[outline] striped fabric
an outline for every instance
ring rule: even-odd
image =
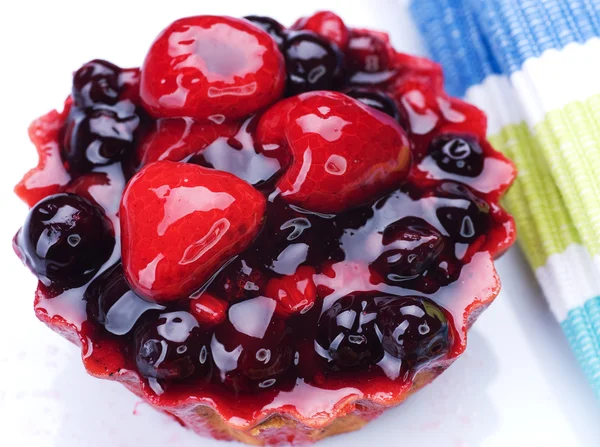
[[[443,65],[446,75],[446,88],[451,95],[463,97],[483,109],[489,116],[488,136],[491,142],[515,161],[519,169],[518,179],[506,198],[506,205],[516,218],[520,243],[535,273],[555,315],[560,322],[576,356],[599,398],[600,394],[600,37],[600,0],[413,0],[412,12],[434,58]]]

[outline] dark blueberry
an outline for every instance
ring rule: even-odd
[[[251,15],[244,18],[265,31],[274,39],[278,46],[282,45],[285,39],[286,34],[285,29],[280,23],[270,17],[262,16]]]
[[[355,295],[348,295],[338,300],[325,312],[321,316],[318,323],[316,343],[315,348],[318,354],[330,361],[329,365],[333,370],[356,369],[363,369],[377,363],[383,356],[383,348],[375,328],[375,319],[378,311],[372,306],[372,296],[357,294]]]
[[[397,221],[385,228],[382,240],[384,251],[374,263],[375,267],[390,279],[401,280],[417,276],[426,270],[435,260],[439,255],[444,247],[444,238],[436,229],[421,218],[413,217],[408,217]]]
[[[80,286],[89,281],[109,258],[115,245],[114,232],[111,224],[101,209],[80,196],[65,193],[47,197],[35,205],[30,211],[23,227],[17,235],[16,241],[18,250],[23,260],[37,277],[48,286],[51,281],[63,286]]]
[[[75,103],[79,107],[90,107],[96,104],[101,104],[114,105],[119,99],[119,76],[122,70],[112,63],[102,60],[94,60],[87,63],[75,72],[73,82],[73,88],[72,93]]]
[[[296,266],[303,262],[313,265],[319,265],[326,261],[340,261],[344,259],[344,254],[340,246],[340,239],[342,231],[338,226],[334,216],[310,212],[286,203],[279,196],[273,202],[269,202],[267,211],[271,217],[267,222],[261,247],[269,246],[270,257],[265,259],[265,264],[274,271],[278,270],[284,274],[286,269],[285,264],[289,264],[293,274]]]
[[[334,90],[341,74],[343,62],[343,55],[335,45],[314,33],[307,31],[300,31],[292,33],[285,42],[282,49],[285,59],[288,78],[287,83],[286,96],[293,96],[305,92],[316,90]]]
[[[460,243],[469,243],[475,240],[479,236],[486,233],[489,222],[490,207],[488,203],[478,197],[466,186],[460,183],[448,182],[444,182],[436,188],[436,194],[439,198],[439,203],[436,212],[437,217],[451,238]]]
[[[220,380],[230,387],[237,391],[251,391],[269,388],[282,383],[293,362],[294,353],[292,329],[282,320],[274,316],[276,301],[263,297],[259,297],[232,305],[229,309],[227,320],[217,328],[211,343],[211,348],[214,360]]]
[[[345,91],[345,94],[360,101],[361,102],[390,116],[399,121],[400,115],[399,110],[395,102],[391,98],[381,91],[373,89],[359,88],[352,88]]]
[[[433,140],[429,147],[429,153],[443,171],[454,174],[467,177],[476,177],[480,175],[483,170],[484,164],[484,157],[482,149],[477,140],[473,137],[450,135],[444,135]]]
[[[211,283],[209,291],[212,295],[217,296],[231,302],[234,302],[259,296],[264,289],[268,280],[264,273],[261,269],[251,266],[243,256],[239,256],[222,269]]]
[[[120,114],[117,110],[104,108],[82,110],[78,109],[72,109],[65,129],[63,139],[63,154],[71,169],[80,172],[86,172],[97,166],[105,165],[121,160],[133,151],[140,126],[140,116],[134,111],[130,110],[131,113]]]
[[[175,311],[157,315],[153,318],[140,324],[135,331],[135,343],[136,361],[138,369],[143,376],[147,378],[162,379],[176,381],[192,377],[199,379],[208,379],[212,371],[212,365],[210,349],[210,336],[201,329],[197,321],[190,313],[183,311]]]
[[[116,335],[123,335],[129,332],[144,313],[152,309],[163,311],[164,307],[144,300],[133,292],[125,278],[122,264],[119,262],[105,271],[92,281],[84,295],[88,316],[103,326],[108,331]]]
[[[383,347],[388,354],[405,362],[413,371],[423,364],[447,354],[451,348],[453,339],[448,318],[442,308],[428,298],[413,296],[403,297],[379,297],[374,299],[377,310],[376,324],[382,336]]]

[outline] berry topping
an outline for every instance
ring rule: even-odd
[[[119,80],[121,69],[112,63],[102,60],[94,60],[85,64],[78,70],[74,73],[72,95],[77,106],[85,108],[98,104],[114,105],[118,102],[120,89]]]
[[[430,146],[429,152],[431,156],[442,170],[449,173],[472,178],[477,177],[483,170],[484,158],[482,148],[474,138],[466,136],[444,135],[433,140]]]
[[[89,316],[104,327],[107,331],[117,335],[123,335],[129,333],[141,316],[147,311],[152,309],[163,310],[164,307],[145,301],[134,293],[130,288],[125,278],[122,263],[117,263],[95,278],[85,291],[84,298]]]
[[[385,33],[346,27],[338,15],[320,11],[287,29],[270,17],[249,16],[244,19],[209,16],[188,17],[172,23],[155,39],[141,68],[124,69],[103,60],[91,60],[74,73],[72,90],[62,112],[54,111],[35,121],[29,131],[40,161],[16,187],[17,194],[32,207],[24,226],[14,238],[15,251],[40,280],[34,303],[37,317],[82,348],[83,363],[90,374],[122,382],[139,396],[200,432],[262,445],[310,443],[333,431],[337,417],[370,419],[435,377],[465,350],[468,327],[500,291],[493,261],[515,241],[514,222],[498,203],[516,175],[513,164],[488,144],[485,113],[445,93],[439,64],[395,51]]]
[[[374,299],[377,309],[375,322],[380,333],[383,347],[387,353],[404,362],[414,371],[421,365],[447,354],[452,344],[453,335],[449,327],[449,322],[444,310],[432,301],[424,297],[408,296],[406,297],[379,297]]]
[[[392,99],[384,93],[378,90],[362,88],[350,88],[343,93],[367,105],[388,115],[397,120],[400,119],[399,109],[393,99]]]
[[[78,172],[90,171],[93,167],[105,165],[121,160],[133,152],[140,127],[140,117],[134,109],[119,111],[115,109],[101,108],[94,108],[82,110],[76,108],[71,111],[64,134],[63,154],[71,169]]]
[[[311,92],[282,102],[265,112],[259,124],[257,135],[262,144],[273,143],[288,146],[293,158],[292,164],[278,182],[282,197],[290,203],[311,210],[325,213],[338,212],[366,202],[400,185],[410,166],[410,144],[406,135],[398,123],[391,118],[340,93],[332,92]],[[267,142],[266,138],[274,138],[274,132],[280,132],[279,140]],[[283,123],[280,114],[284,111],[288,112]]]
[[[431,225],[422,219],[413,217],[407,217],[391,224],[384,230],[382,243],[385,251],[374,261],[374,266],[380,271],[397,278],[407,278],[419,275],[431,265],[440,254],[444,246],[444,240],[441,234]]]
[[[200,287],[228,260],[245,249],[255,237],[260,229],[265,207],[265,199],[260,193],[245,182],[230,174],[193,165],[166,161],[160,161],[148,165],[131,179],[123,195],[121,206],[122,256],[127,279],[136,292],[149,299],[160,302],[165,302],[187,297]]]
[[[316,13],[309,17],[300,19],[294,24],[293,29],[306,30],[314,32],[320,36],[333,42],[341,49],[344,50],[348,44],[349,32],[341,18],[337,15],[328,11],[322,11]]]
[[[239,119],[270,105],[282,95],[285,81],[285,71],[284,62],[275,42],[267,33],[247,21],[228,17],[197,16],[176,20],[160,34],[151,47],[142,67],[140,93],[144,107],[155,117],[176,117],[187,116],[204,121],[213,117],[223,117],[230,120]]]
[[[386,41],[379,37],[374,33],[363,30],[352,30],[348,43],[347,49],[345,53],[348,67],[350,83],[354,85],[377,85],[389,81],[393,76],[395,71],[392,64],[393,56],[393,51]]]
[[[137,366],[141,374],[147,378],[174,380],[181,380],[190,377],[207,380],[210,376],[212,367],[208,334],[204,333],[196,320],[190,313],[182,311],[174,311],[160,314],[137,328],[135,332],[135,349]]]
[[[48,285],[52,282],[65,286],[75,287],[83,285],[93,277],[110,256],[115,244],[113,228],[109,220],[104,216],[103,211],[85,199],[73,194],[64,193],[47,197],[31,209],[24,225],[15,238],[15,249],[23,261],[44,284]]]
[[[265,31],[274,39],[278,46],[281,46],[285,40],[286,34],[284,27],[278,22],[274,19],[269,17],[263,16],[252,15],[244,17],[244,18]]]
[[[375,320],[377,316],[377,312],[372,303],[373,298],[367,295],[357,294],[352,294],[339,299],[326,311],[322,314],[319,320],[315,348],[318,354],[329,361],[329,366],[334,369],[358,368],[363,369],[375,364],[383,357],[383,349],[375,327]]]
[[[220,378],[223,382],[237,391],[247,391],[265,389],[274,386],[282,375],[291,367],[294,355],[292,331],[285,322],[274,316],[276,302],[269,298],[259,297],[230,306],[227,321],[218,327],[212,340],[211,347]]]
[[[190,312],[200,324],[207,326],[208,325],[215,325],[221,323],[226,317],[228,307],[228,303],[213,296],[208,293],[204,292],[198,298],[192,297],[190,300]]]
[[[334,89],[339,80],[343,63],[343,55],[335,45],[314,33],[307,31],[292,33],[285,41],[282,49],[285,59],[287,74],[287,81],[286,96],[292,96],[309,91],[320,90],[330,90]]]
[[[316,297],[316,288],[313,277],[316,273],[314,268],[307,266],[300,266],[293,275],[287,275],[280,278],[274,278],[270,280],[266,287],[265,295],[277,301],[276,313],[286,316],[297,314],[305,314],[314,306]]]

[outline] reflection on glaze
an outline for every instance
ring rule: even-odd
[[[438,122],[438,117],[433,110],[424,107],[424,98],[420,92],[415,89],[407,94],[402,99],[402,103],[408,114],[411,130],[414,134],[421,135],[427,134],[435,128]],[[424,108],[422,112],[415,110],[415,106],[418,108]]]
[[[233,196],[225,192],[214,192],[203,186],[189,187],[181,186],[183,187],[170,188],[167,184],[154,189],[151,189],[162,202],[162,207],[164,211],[162,220],[157,227],[157,234],[163,237],[171,225],[175,224],[182,219],[196,212],[209,212],[215,210],[223,211],[232,205],[235,200]]]
[[[237,331],[246,335],[257,338],[263,338],[270,323],[277,303],[272,299],[264,297],[259,297],[236,304],[230,307],[228,316],[230,321]]]
[[[179,70],[186,68],[198,70],[206,77],[208,82],[223,81],[231,84],[235,83],[235,77],[238,76],[242,78],[259,70],[263,63],[262,57],[266,50],[253,35],[225,24],[215,24],[209,27],[191,26],[171,33],[168,38],[168,54],[173,60],[172,68]],[[253,51],[246,51],[251,47]],[[167,82],[166,78],[161,82]]]
[[[189,161],[194,163],[231,173],[253,185],[259,185],[269,182],[275,175],[279,173],[282,167],[276,158],[270,158],[256,151],[254,139],[248,128],[255,118],[251,117],[244,122],[235,136],[231,138],[220,137]]]
[[[272,402],[262,408],[263,411],[281,408],[282,406],[289,405],[293,406],[300,416],[308,418],[321,414],[332,414],[341,399],[346,399],[351,400],[360,398],[363,393],[358,389],[349,387],[333,390],[328,390],[313,386],[307,383],[302,379],[298,379],[293,390],[288,392],[284,391],[279,392]]]

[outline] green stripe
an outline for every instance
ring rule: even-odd
[[[504,199],[505,205],[514,216],[516,221],[520,244],[533,268],[545,265],[549,255],[563,252],[572,243],[582,243],[557,186],[554,182],[539,142],[533,136],[525,122],[503,128],[500,134],[490,137],[490,142],[515,162],[519,170],[517,180]]]
[[[600,122],[600,98],[596,96],[584,102],[571,103],[562,109],[548,113],[543,121],[535,127],[535,132],[544,156],[547,161],[552,176],[563,197],[563,201],[584,245],[592,255],[600,254],[600,183],[598,177],[600,173],[600,132],[598,126]]]

